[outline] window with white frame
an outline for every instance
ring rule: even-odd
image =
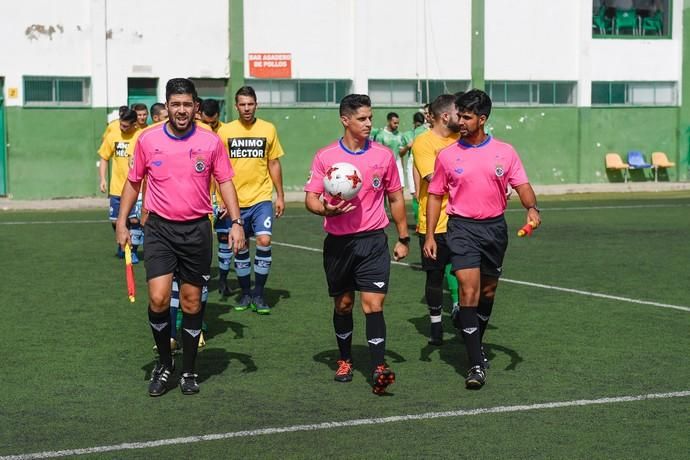
[[[674,106],[678,104],[677,84],[674,82],[624,82],[596,81],[592,83],[592,97],[591,101],[592,105],[631,105],[654,106]]]
[[[246,80],[246,85],[253,87],[257,95],[257,102],[265,106],[305,105],[318,106],[338,105],[343,97],[350,93],[352,84],[350,80],[311,80],[267,79]]]
[[[548,81],[487,81],[485,84],[487,93],[495,106],[528,106],[551,105],[576,105],[576,82]]]
[[[90,78],[86,77],[61,77],[39,76],[25,76],[23,80],[24,92],[24,105],[29,106],[52,107],[78,107],[89,106],[91,99],[90,82]]]

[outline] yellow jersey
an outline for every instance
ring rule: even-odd
[[[133,153],[137,138],[141,131],[137,129],[130,133],[124,133],[119,129],[107,131],[98,152],[99,156],[103,159],[108,161],[113,159],[112,164],[109,188],[109,195],[120,196],[122,192],[127,176],[133,160]]]
[[[102,136],[102,140],[110,133],[114,131],[119,131],[120,128],[119,123],[120,122],[119,118],[116,118],[116,119],[108,123],[104,132]]]
[[[426,224],[426,209],[429,195],[428,190],[429,182],[423,179],[433,173],[436,158],[441,150],[457,141],[461,135],[454,133],[447,137],[440,137],[432,131],[428,130],[415,138],[412,147],[412,152],[414,160],[414,165],[421,177],[420,185],[418,193],[419,208],[417,228],[417,232],[421,234],[425,234],[427,229]],[[445,212],[448,200],[448,194],[443,196],[441,211],[437,225],[434,233],[445,233],[447,230],[448,216]]]
[[[284,155],[275,127],[272,123],[257,118],[252,125],[246,126],[238,120],[225,124],[219,129],[217,133],[227,148],[231,163],[235,173],[233,183],[237,191],[240,208],[246,208],[263,201],[272,201],[273,184],[269,173],[268,162],[279,158]]]

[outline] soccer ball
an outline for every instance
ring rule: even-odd
[[[326,172],[323,179],[325,191],[330,195],[345,200],[349,200],[355,197],[362,187],[362,176],[359,170],[352,164],[344,162],[339,162],[330,166]]]

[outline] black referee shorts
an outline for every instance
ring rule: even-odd
[[[328,285],[328,292],[331,297],[336,297],[347,292],[357,291],[364,292],[387,293],[390,273],[390,256],[386,234],[381,230],[376,231],[344,236],[327,235],[324,241],[323,252],[323,263]]]
[[[421,234],[419,236],[419,240],[422,263],[422,269],[425,271],[445,270],[445,266],[451,262],[451,254],[450,249],[447,243],[447,233],[435,233],[434,236],[437,246],[437,256],[436,260],[425,257],[423,249],[425,241],[425,235]]]
[[[451,253],[451,262],[453,271],[470,268],[479,268],[482,275],[499,278],[501,274],[504,256],[508,245],[508,239],[507,226],[503,215],[490,219],[478,220],[455,216],[450,216],[448,224],[447,240]]]
[[[171,221],[154,214],[150,214],[145,226],[145,243],[144,258],[147,275],[147,280],[178,271],[181,280],[197,286],[202,286],[207,283],[210,278],[210,271],[213,247],[211,225],[209,218],[205,217],[190,221],[182,222]]]

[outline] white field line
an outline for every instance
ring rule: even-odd
[[[600,210],[631,209],[666,208],[677,208],[690,207],[690,204],[645,204],[641,205],[601,206],[571,207],[552,207],[542,208],[542,212],[561,211],[577,211]],[[60,221],[14,221],[0,222],[0,225],[18,225],[41,224],[77,224],[106,223],[110,221],[106,219],[100,220],[82,220]],[[279,219],[291,219],[316,218],[308,214],[292,215],[287,214]],[[512,208],[505,211],[509,213],[516,212],[525,212],[520,208]]]
[[[374,418],[357,419],[278,427],[183,437],[141,442],[133,442],[86,448],[40,452],[6,456],[0,457],[0,460],[16,460],[50,458],[140,449],[153,448],[163,446],[187,444],[237,438],[242,438],[285,433],[327,430],[351,427],[443,418],[464,417],[488,414],[521,412],[539,410],[621,403],[652,400],[690,397],[690,391],[679,391],[666,393],[656,393],[633,396],[607,397],[597,399],[551,402],[526,405],[499,406],[495,407],[414,414]]]
[[[501,281],[504,282],[544,289],[553,290],[586,296],[620,301],[643,305],[647,305],[673,309],[690,312],[690,307],[668,304],[657,302],[598,293],[581,290],[543,284],[529,282],[510,279],[501,277]],[[314,248],[286,243],[272,241],[272,245],[281,246],[321,253],[323,250]],[[392,261],[391,264],[410,267],[411,263]]]

